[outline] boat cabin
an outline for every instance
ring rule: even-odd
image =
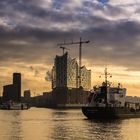
[[[98,106],[103,107],[107,106],[112,107],[124,107],[125,105],[126,89],[124,88],[120,88],[120,86],[116,87],[114,87],[102,85],[102,86],[99,87],[91,91],[91,94],[89,95],[88,102],[90,106]]]

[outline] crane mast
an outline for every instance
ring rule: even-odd
[[[79,87],[81,87],[81,73],[82,59],[82,44],[89,43],[90,41],[89,40],[85,41],[82,41],[82,39],[80,36],[80,41],[76,42],[72,42],[68,43],[64,42],[65,43],[59,43],[58,46],[69,45],[79,44],[79,73],[78,77],[79,81]]]
[[[60,46],[60,49],[64,50],[63,51],[63,56],[65,52],[65,50],[70,50],[65,47]]]

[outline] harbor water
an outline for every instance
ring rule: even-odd
[[[28,110],[0,110],[0,140],[93,140],[140,140],[140,118],[131,119],[115,120],[88,120],[82,113],[80,109],[57,109],[37,108],[32,108]]]

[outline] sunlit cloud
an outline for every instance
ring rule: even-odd
[[[5,73],[1,77],[1,83],[0,87],[2,92],[2,86],[10,82],[12,73],[16,71],[23,73],[23,90],[30,87],[33,91],[40,92],[51,90],[51,84],[49,81],[45,81],[46,72],[51,70],[54,60],[55,55],[61,55],[62,53],[57,44],[64,41],[70,42],[79,40],[79,36],[86,40],[90,40],[89,44],[83,46],[82,53],[82,64],[93,70],[92,71],[92,83],[93,85],[104,79],[99,79],[97,75],[103,72],[105,66],[109,64],[109,69],[113,72],[114,78],[111,80],[123,82],[128,87],[134,90],[139,84],[140,58],[139,56],[140,52],[140,15],[139,0],[133,0],[124,1],[120,0],[58,0],[32,0],[28,1],[22,0],[0,0],[0,49],[1,53],[0,58],[0,73]],[[69,54],[78,60],[78,46],[66,46],[70,49]],[[138,94],[138,91],[134,93]],[[96,74],[96,78],[94,78]]]

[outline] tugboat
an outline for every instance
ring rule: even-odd
[[[126,88],[123,88],[120,83],[117,84],[119,85],[115,87],[111,86],[111,85],[108,80],[108,75],[111,75],[107,72],[107,68],[105,68],[105,80],[102,84],[101,86],[97,87],[94,88],[91,92],[88,98],[88,103],[82,107],[82,111],[85,116],[89,119],[102,119],[127,118],[133,118],[140,117],[140,103],[131,102],[127,102],[126,99]]]

